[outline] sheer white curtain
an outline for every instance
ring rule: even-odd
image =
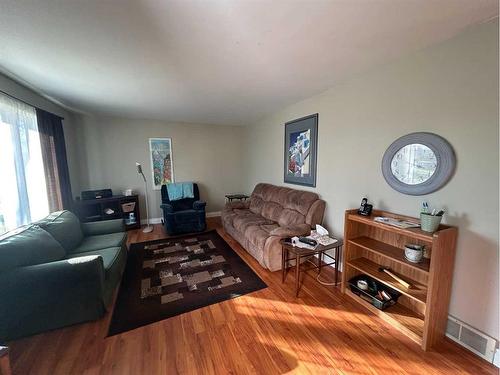
[[[49,213],[43,162],[35,108],[10,97],[0,93],[0,234],[6,231],[42,218]]]

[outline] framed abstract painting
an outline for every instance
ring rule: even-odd
[[[294,184],[316,187],[316,175],[318,131],[318,114],[314,114],[285,123],[284,171],[284,182]]]
[[[172,148],[172,142],[171,138],[149,138],[149,144],[150,154],[153,183],[153,190],[160,190],[162,184],[174,182]]]

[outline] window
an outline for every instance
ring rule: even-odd
[[[10,97],[0,93],[0,234],[24,224],[41,219],[49,213],[49,207],[40,139],[38,131],[36,109]]]

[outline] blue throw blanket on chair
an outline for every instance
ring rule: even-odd
[[[186,198],[194,198],[193,187],[193,182],[181,182],[179,183],[171,183],[167,184],[168,198],[172,201],[178,200]]]

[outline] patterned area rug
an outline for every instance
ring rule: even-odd
[[[199,234],[133,244],[130,247],[127,264],[109,328],[108,336],[113,335],[143,326],[164,319],[268,287],[214,230]]]

